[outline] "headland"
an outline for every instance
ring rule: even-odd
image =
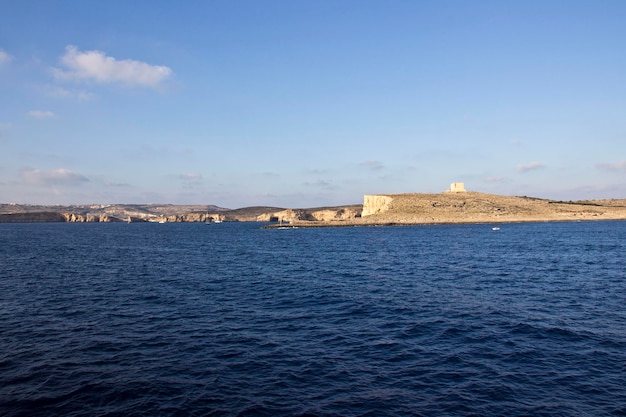
[[[560,201],[522,196],[506,196],[473,192],[446,192],[437,194],[421,194],[417,193],[401,194],[365,195],[361,216],[345,220],[333,220],[324,222],[296,221],[289,223],[293,227],[365,226],[438,224],[542,222],[556,221],[626,220],[626,199],[613,199],[570,201]]]
[[[222,222],[263,222],[274,223],[266,227],[324,227],[478,223],[614,220],[626,220],[626,199],[606,199],[571,201],[561,201],[523,196],[508,196],[465,191],[463,183],[453,183],[448,191],[435,194],[417,193],[365,195],[362,206],[357,204],[340,206],[298,209],[274,207],[249,207],[237,209],[229,209],[216,206],[155,204],[141,205],[104,205],[40,206],[9,204],[0,204],[0,223],[15,222],[153,222],[160,223],[201,222],[205,223]]]

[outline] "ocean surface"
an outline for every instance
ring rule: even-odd
[[[498,232],[489,225],[459,225],[263,230],[258,223],[185,224],[0,224],[0,416],[626,416],[626,222],[503,224]]]

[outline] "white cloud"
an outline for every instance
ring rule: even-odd
[[[622,160],[614,163],[598,163],[595,167],[611,171],[626,171],[626,160]]]
[[[531,171],[544,168],[546,166],[540,162],[536,161],[528,163],[517,165],[516,170],[521,173],[525,173]]]
[[[130,60],[118,60],[107,55],[103,52],[96,50],[81,52],[74,46],[69,45],[60,61],[66,69],[54,69],[53,72],[56,78],[60,80],[79,81],[84,80],[102,83],[117,82],[129,85],[135,85],[155,88],[170,77],[173,72],[169,67],[152,65],[140,61]]]
[[[7,53],[0,49],[0,65],[2,65],[11,61],[12,61],[13,57]]]
[[[33,110],[28,112],[28,115],[33,118],[40,119],[45,119],[52,118],[56,115],[51,111],[37,110]]]
[[[43,171],[36,169],[23,169],[20,173],[22,179],[25,183],[35,185],[71,185],[89,181],[89,179],[80,174],[64,168],[47,171]]]

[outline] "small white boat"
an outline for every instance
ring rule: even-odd
[[[493,232],[494,231],[496,231],[500,230],[500,227],[492,227]]]

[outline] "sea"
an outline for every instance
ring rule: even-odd
[[[0,416],[586,416],[626,416],[626,221],[587,222],[501,224],[496,231],[491,224],[378,227],[263,229],[261,223],[0,224]]]

